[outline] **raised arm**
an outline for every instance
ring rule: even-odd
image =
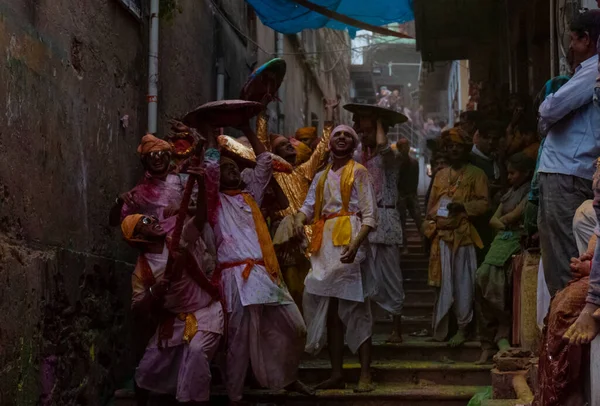
[[[256,155],[256,167],[253,169],[245,169],[242,173],[242,179],[248,190],[253,196],[259,205],[261,205],[265,190],[271,179],[273,172],[272,155],[268,153],[265,147],[255,134],[248,134],[248,138]]]
[[[220,168],[220,154],[216,146],[216,139],[212,133],[211,135],[207,137],[207,148],[204,155],[204,163],[203,161],[206,210],[208,220],[212,226],[216,223],[216,218],[219,201]]]
[[[334,126],[334,122],[333,118],[335,109],[338,107],[340,100],[339,98],[334,100],[330,99],[324,99],[325,119],[322,135],[317,146],[308,160],[299,166],[299,169],[308,180],[313,180],[317,172],[325,162],[328,156],[328,152],[330,137]]]

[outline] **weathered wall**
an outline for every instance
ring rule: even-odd
[[[5,0],[0,3],[0,68],[0,282],[0,406],[61,405],[100,405],[132,372],[135,360],[132,343],[141,344],[139,334],[132,336],[129,315],[130,276],[135,253],[122,242],[119,231],[108,226],[106,216],[117,194],[133,187],[142,173],[135,149],[146,127],[147,51],[147,24],[136,20],[115,0]],[[222,12],[242,29],[242,35],[225,22],[210,0],[180,0],[182,13],[176,12],[172,21],[160,21],[159,134],[168,128],[168,118],[178,117],[200,104],[215,98],[217,61],[222,59],[226,73],[226,98],[236,97],[249,72],[269,57],[245,38],[252,35],[264,50],[275,52],[275,33],[257,23],[255,28],[243,25],[252,20],[244,2],[237,0],[215,1]],[[299,60],[297,74],[286,78],[291,82],[307,80],[309,70]],[[320,111],[320,94],[315,92],[310,98],[311,110]],[[303,100],[302,93],[290,93],[288,100]],[[298,104],[294,101],[285,114],[294,115]],[[123,117],[128,115],[128,126],[122,126]]]
[[[126,317],[132,254],[106,225],[107,211],[118,192],[133,184],[138,175],[137,163],[132,152],[142,129],[143,86],[145,77],[144,31],[140,25],[114,1],[66,1],[43,2],[7,0],[0,7],[0,58],[5,61],[0,68],[0,187],[3,191],[0,203],[0,309],[0,365],[0,405],[37,405],[43,392],[55,394],[49,404],[98,404],[100,394],[122,376],[113,372],[129,368],[133,361],[127,356],[128,336]],[[122,129],[119,119],[126,114],[130,116],[130,128]]]

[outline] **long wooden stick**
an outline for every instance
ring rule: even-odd
[[[347,25],[366,30],[386,36],[391,36],[401,38],[414,38],[409,35],[378,26],[372,25],[331,10],[325,7],[318,5],[307,0],[291,0],[294,2],[310,10],[325,16],[329,18],[343,23]]]

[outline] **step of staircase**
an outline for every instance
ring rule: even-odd
[[[310,397],[284,391],[254,390],[246,390],[244,400],[249,406],[270,405],[303,406],[385,406],[390,405],[423,406],[465,406],[473,396],[484,388],[480,386],[458,386],[445,385],[393,383],[395,384],[378,384],[374,391],[360,394],[353,392],[353,385],[349,385],[343,390],[330,390],[318,391],[316,396]],[[228,400],[224,388],[215,388],[211,395],[211,405],[228,405]],[[179,404],[168,397],[151,396],[148,406],[175,406]],[[135,398],[130,395],[114,399],[109,406],[137,406]]]
[[[414,256],[410,257],[402,257],[400,261],[400,266],[402,270],[414,270],[423,271],[427,272],[429,265],[429,259],[424,257],[419,258]]]
[[[414,384],[425,383],[430,384],[467,386],[471,385],[480,386],[491,385],[491,365],[476,365],[470,362],[443,363],[434,361],[412,360],[373,360],[372,365],[373,381],[382,384],[401,383]],[[315,359],[302,362],[299,371],[299,379],[309,385],[317,384],[329,378],[331,373],[331,365],[329,360]],[[356,358],[344,360],[344,375],[347,382],[358,382],[360,371],[360,364]]]
[[[447,343],[441,342],[433,342],[427,337],[412,337],[408,334],[403,335],[403,343],[389,343],[385,341],[389,336],[389,334],[377,334],[373,336],[372,358],[378,360],[396,360],[409,361],[419,360],[423,361],[444,362],[450,361],[461,362],[474,362],[479,359],[481,351],[481,346],[479,342],[468,342],[458,349],[449,347]],[[325,349],[315,356],[311,356],[305,353],[305,359],[310,362],[315,359],[328,360],[328,353]],[[350,358],[354,357],[346,346],[345,357]]]
[[[410,287],[407,287],[405,282],[405,303],[421,302],[432,303],[432,305],[435,301],[435,292],[432,288],[422,289],[412,288],[412,284]]]
[[[423,273],[418,275],[417,277],[406,277],[404,274],[404,280],[403,284],[405,291],[424,290],[429,290],[429,289],[433,290],[433,288],[428,285],[427,273]]]
[[[252,391],[248,392],[247,400],[256,404],[269,404],[297,406],[312,406],[316,405],[339,406],[384,406],[388,405],[441,406],[464,406],[473,395],[483,388],[475,386],[456,387],[447,385],[423,385],[401,384],[380,384],[373,392],[360,394],[353,392],[353,388],[349,384],[346,390],[333,390],[319,391],[315,397],[309,397],[287,393],[282,391],[276,393],[265,391]]]

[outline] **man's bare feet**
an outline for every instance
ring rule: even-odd
[[[345,389],[346,385],[343,377],[341,376],[332,376],[332,377],[325,381],[317,385],[314,389],[316,390],[339,389]]]
[[[460,329],[459,329],[455,335],[449,340],[448,345],[451,347],[458,347],[462,345],[466,342],[466,334],[464,330]]]
[[[317,393],[314,389],[310,388],[300,381],[296,379],[296,381],[286,387],[285,390],[291,392],[295,392],[309,396],[313,396]]]
[[[394,331],[392,333],[386,340],[387,343],[398,343],[398,344],[403,342],[403,340],[402,336]]]
[[[598,311],[598,306],[591,304],[587,304],[582,311],[580,315],[573,325],[568,329],[562,338],[568,341],[573,345],[581,345],[590,343],[598,334],[600,330],[600,322],[594,318],[594,312]]]
[[[373,384],[372,379],[370,372],[362,374],[361,375],[357,386],[354,390],[355,393],[365,393],[373,391],[375,388],[375,384]]]
[[[492,349],[483,349],[480,358],[474,363],[477,365],[482,365],[490,363],[492,361],[493,357],[496,353],[496,351]]]

